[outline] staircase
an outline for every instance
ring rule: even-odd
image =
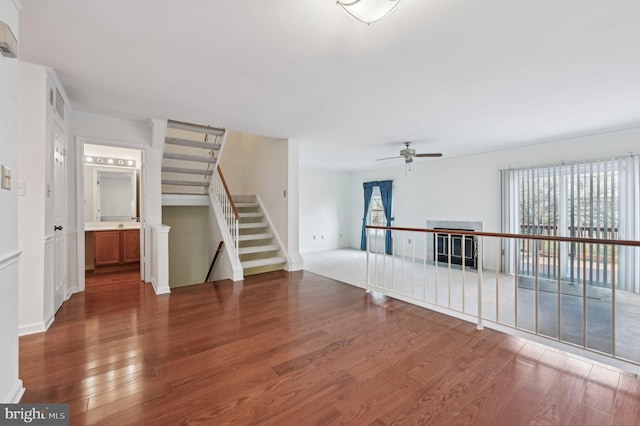
[[[252,195],[231,195],[221,171],[216,172],[219,154],[226,138],[224,129],[169,120],[167,126],[162,165],[162,206],[209,206],[213,208],[218,221],[225,230],[221,238],[226,239],[225,250],[231,258],[234,280],[244,276],[284,269],[287,262],[273,233],[256,196]]]
[[[232,197],[239,214],[239,248],[238,252],[245,276],[283,269],[287,260],[281,254],[280,248],[271,230],[260,205],[254,195],[233,195]]]
[[[202,196],[207,195],[211,177],[216,166],[217,157],[225,131],[222,129],[206,126],[191,124],[172,120],[168,120],[162,166],[162,195],[197,195]]]

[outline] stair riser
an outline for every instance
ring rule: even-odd
[[[284,269],[285,268],[281,265],[268,265],[270,266],[265,266],[257,268],[245,269],[244,274],[244,276],[249,276],[267,273],[270,272],[280,271]]]
[[[163,185],[161,190],[162,194],[183,194],[204,195],[208,195],[207,188],[190,187],[182,186],[167,186]]]
[[[278,246],[271,244],[266,245],[256,246],[246,246],[240,248],[239,255],[242,256],[250,254],[261,253],[276,253],[280,250]]]
[[[276,252],[260,253],[246,254],[240,255],[240,258],[241,262],[253,260],[264,259],[270,258],[274,256],[274,253],[277,254],[277,250]]]
[[[247,269],[252,268],[256,268],[264,266],[273,265],[282,265],[286,264],[286,260],[284,258],[277,256],[279,257],[274,257],[254,260],[252,261],[243,261],[242,264],[243,268]]]
[[[242,195],[232,194],[232,199],[233,197],[234,202],[243,203],[255,203],[256,201],[255,195]]]
[[[246,223],[239,223],[239,228],[242,234],[244,232],[250,233],[253,232],[265,233],[264,229],[268,227],[268,224],[267,224],[263,222],[250,222]]]

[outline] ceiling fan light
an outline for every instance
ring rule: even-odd
[[[337,0],[337,4],[353,17],[359,21],[368,24],[373,23],[385,17],[399,4],[400,0]]]

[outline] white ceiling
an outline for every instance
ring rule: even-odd
[[[76,110],[132,119],[169,118],[219,126],[268,136],[300,139],[302,166],[352,170],[378,166],[374,159],[396,154],[409,139],[418,152],[441,151],[448,157],[495,150],[571,135],[640,126],[640,2],[636,0],[404,0],[391,15],[370,27],[353,20],[331,0],[196,0],[192,1],[160,0],[23,0],[20,27],[20,59],[55,67]]]

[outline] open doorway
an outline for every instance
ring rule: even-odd
[[[144,228],[141,224],[144,216],[143,200],[144,188],[143,170],[144,152],[138,149],[103,145],[85,142],[81,144],[82,152],[78,159],[79,230],[83,231],[79,238],[79,246],[83,246],[85,250],[79,250],[79,268],[82,269],[83,282],[87,284],[96,281],[109,283],[109,276],[125,274],[139,276],[140,281],[144,281]]]

